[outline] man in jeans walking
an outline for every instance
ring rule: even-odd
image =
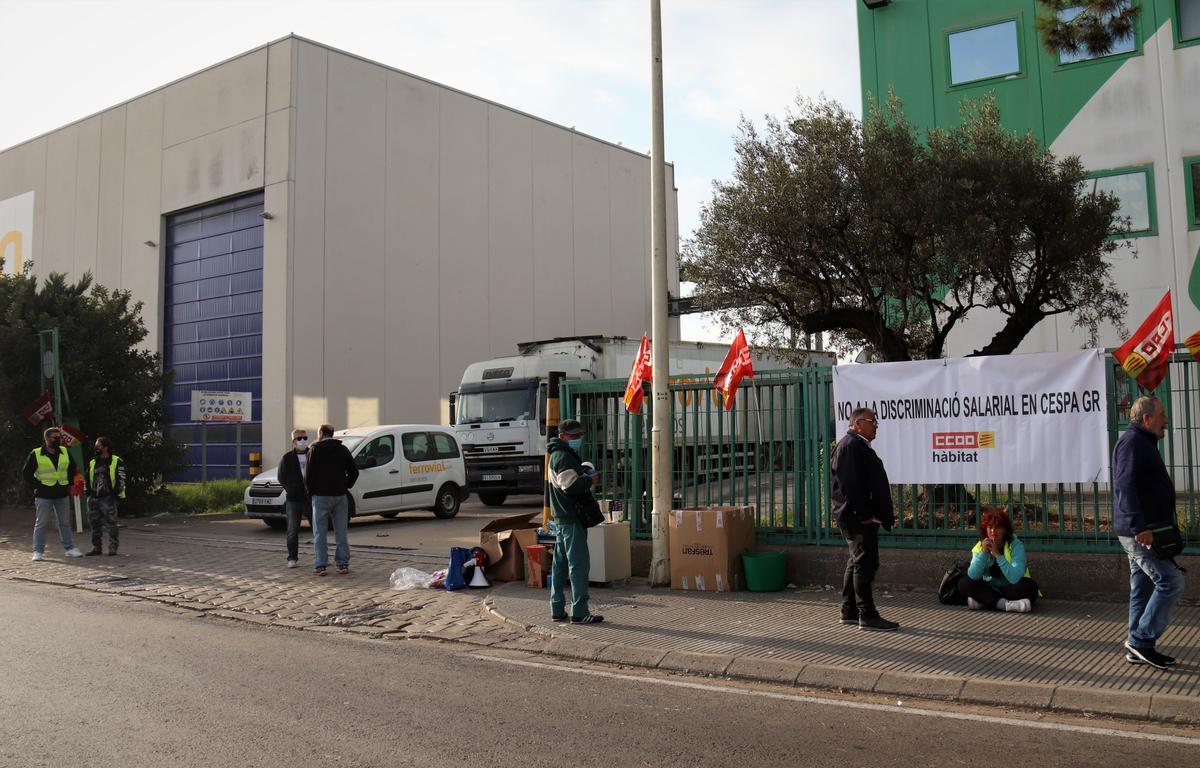
[[[313,575],[320,576],[326,575],[328,553],[326,544],[328,521],[332,517],[335,534],[335,561],[339,574],[349,574],[350,551],[348,541],[348,522],[349,510],[346,495],[358,478],[359,471],[348,449],[333,437],[334,427],[324,423],[319,429],[319,440],[311,447],[305,475],[305,484],[312,503],[313,515],[312,522],[315,554]]]
[[[35,505],[35,516],[32,561],[44,560],[45,530],[52,515],[55,520],[61,543],[68,557],[79,557],[83,555],[73,543],[71,528],[69,493],[72,481],[78,470],[66,449],[62,447],[62,433],[56,426],[44,430],[44,444],[30,453],[24,465],[22,473],[27,485],[33,489]]]
[[[1114,530],[1129,559],[1130,575],[1129,619],[1125,659],[1132,664],[1148,664],[1161,670],[1175,665],[1176,659],[1157,650],[1156,643],[1165,631],[1178,604],[1184,588],[1184,575],[1172,558],[1164,558],[1153,550],[1154,529],[1176,525],[1175,488],[1157,447],[1165,432],[1167,417],[1162,403],[1153,397],[1140,397],[1133,404],[1130,414],[1131,422],[1113,449]]]

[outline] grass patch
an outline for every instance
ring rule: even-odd
[[[136,500],[131,499],[121,505],[121,515],[125,516],[127,508],[131,516],[141,517],[165,513],[180,515],[192,515],[237,513],[242,510],[244,489],[250,484],[248,480],[213,480],[206,484],[192,483],[168,483],[153,493]]]

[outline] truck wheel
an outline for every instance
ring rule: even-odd
[[[489,492],[480,492],[478,495],[480,500],[484,505],[496,507],[503,505],[508,495],[504,493]]]
[[[449,519],[456,516],[460,507],[460,492],[458,486],[453,483],[446,483],[439,490],[436,497],[436,505],[433,511],[436,517],[440,519]]]
[[[276,518],[263,518],[263,522],[269,527],[275,530],[286,530],[287,526],[287,522],[286,518],[282,519]]]

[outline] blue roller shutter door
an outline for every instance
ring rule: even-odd
[[[241,466],[245,478],[249,452],[261,452],[263,224],[263,192],[259,192],[170,216],[167,222],[167,258],[164,297],[164,365],[176,375],[165,396],[172,421],[171,436],[187,445],[189,468],[172,480],[197,481],[201,478],[201,427],[207,430],[208,479],[233,477],[237,460],[235,427],[222,424],[203,425],[189,420],[192,390],[251,391],[253,399],[253,420],[242,425]]]

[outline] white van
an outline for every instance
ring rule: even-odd
[[[403,511],[417,509],[431,510],[439,518],[446,519],[454,517],[468,494],[461,451],[451,428],[435,425],[412,424],[354,428],[336,432],[335,437],[349,449],[360,471],[359,477],[349,494],[351,516],[376,515],[391,518]],[[278,481],[276,468],[257,475],[243,495],[246,517],[260,519],[273,528],[286,529],[286,493]]]

